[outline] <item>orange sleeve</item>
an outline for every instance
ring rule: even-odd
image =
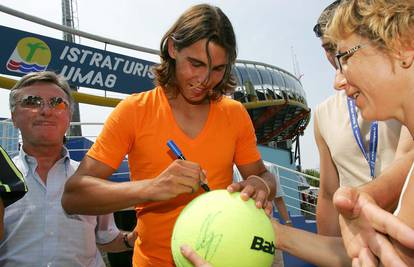
[[[96,141],[90,149],[87,154],[89,156],[109,166],[114,169],[117,169],[122,161],[131,149],[134,139],[134,133],[133,129],[136,124],[136,119],[134,109],[134,104],[132,96],[129,96],[118,104],[107,119],[101,132]]]
[[[237,115],[240,116],[234,121],[238,122],[240,128],[236,143],[236,148],[234,161],[236,165],[243,165],[247,164],[252,163],[262,158],[257,148],[257,143],[254,126],[253,125],[249,115],[247,111],[242,104],[239,104],[240,110]]]

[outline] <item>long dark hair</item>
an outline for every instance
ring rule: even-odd
[[[232,75],[232,71],[237,55],[237,48],[235,36],[233,28],[227,16],[217,7],[205,4],[201,4],[192,7],[182,14],[172,27],[166,33],[161,41],[160,50],[161,63],[154,69],[155,78],[157,85],[162,86],[167,94],[177,95],[176,79],[175,74],[175,60],[171,58],[168,52],[168,40],[172,41],[176,50],[178,51],[193,44],[198,41],[203,39],[207,39],[206,50],[209,63],[212,62],[207,48],[210,41],[224,48],[226,52],[228,61],[222,81],[214,88],[210,98],[214,100],[218,99],[224,94],[228,94],[232,92],[236,85],[236,78]]]

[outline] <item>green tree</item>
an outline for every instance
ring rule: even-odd
[[[314,169],[306,169],[302,172],[304,173],[311,176],[318,178],[320,177],[320,174],[318,170]],[[305,177],[308,183],[312,186],[319,187],[319,178],[318,180]]]

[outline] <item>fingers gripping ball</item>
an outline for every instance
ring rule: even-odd
[[[180,246],[186,244],[190,246],[202,257],[209,262],[215,267],[253,267],[258,266],[262,267],[271,266],[275,250],[273,229],[270,221],[262,209],[257,208],[253,200],[243,201],[240,197],[240,193],[230,193],[225,190],[216,190],[201,195],[189,203],[182,211],[175,224],[172,237],[172,252],[175,263],[178,267],[183,267],[192,266],[180,252]]]

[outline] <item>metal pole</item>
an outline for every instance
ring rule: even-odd
[[[62,25],[63,25],[70,28],[74,28],[73,12],[72,7],[72,0],[62,0]],[[71,125],[68,132],[69,136],[82,136],[82,132],[81,127],[80,125]],[[74,106],[74,111],[72,117],[72,121],[75,122],[80,122],[80,116],[79,103],[75,101]],[[73,42],[75,41],[73,33],[63,32],[63,40],[74,43]],[[77,92],[78,91],[78,87],[71,87],[72,90]]]

